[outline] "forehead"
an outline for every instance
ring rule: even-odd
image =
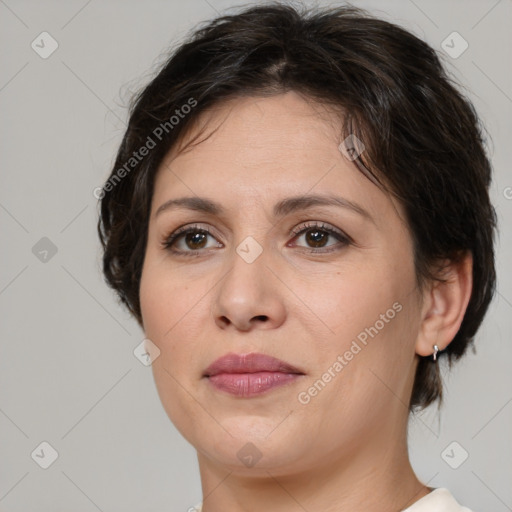
[[[264,97],[258,96],[231,98],[200,113],[191,127],[168,154],[168,159],[185,157],[189,151],[194,150],[194,158],[204,152],[221,152],[227,149],[238,157],[248,156],[252,159],[283,155],[292,159],[294,150],[299,158],[307,150],[322,154],[326,160],[330,157],[325,151],[329,148],[337,157],[337,147],[339,143],[340,117],[333,109],[318,103],[293,91],[282,94]],[[199,145],[190,144],[200,132]]]
[[[361,201],[378,216],[378,207],[390,207],[390,198],[364,176],[353,162],[348,161],[338,148],[342,138],[340,113],[293,92],[267,97],[248,97],[232,99],[202,113],[192,127],[167,155],[159,169],[156,180],[154,208],[170,194],[174,196],[182,195],[217,196],[227,203],[231,200],[239,205],[255,201],[309,193],[338,193],[350,200]]]

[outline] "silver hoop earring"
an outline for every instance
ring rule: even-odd
[[[437,359],[437,355],[439,351],[439,347],[436,345],[434,345],[433,348],[434,349],[433,356],[433,361],[436,361]]]

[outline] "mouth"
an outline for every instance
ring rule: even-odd
[[[215,389],[226,392],[232,395],[242,397],[249,397],[259,395],[298,379],[305,374],[299,369],[281,360],[260,353],[241,354],[229,353],[218,359],[207,368],[203,375]]]

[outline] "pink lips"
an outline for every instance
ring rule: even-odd
[[[303,373],[298,369],[278,359],[263,354],[253,353],[242,355],[230,353],[218,359],[205,370],[204,375],[215,388],[229,393],[236,396],[247,397],[258,395],[299,378]]]

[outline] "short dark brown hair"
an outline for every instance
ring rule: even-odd
[[[311,99],[340,109],[343,127],[340,141],[353,134],[363,142],[366,150],[356,160],[360,169],[400,200],[405,209],[414,245],[415,266],[419,284],[438,277],[435,271],[438,262],[456,259],[470,251],[473,258],[473,290],[461,327],[453,340],[440,355],[447,356],[450,363],[466,351],[483,319],[495,289],[494,242],[496,215],[489,198],[491,167],[485,151],[481,125],[473,107],[447,75],[435,51],[427,44],[403,28],[372,16],[365,11],[350,7],[315,9],[275,3],[245,8],[237,13],[220,17],[199,27],[170,56],[157,75],[132,101],[128,125],[109,178],[102,189],[98,230],[103,249],[103,270],[106,280],[142,326],[139,289],[146,244],[155,174],[164,157],[202,112],[224,100],[244,96],[273,95],[293,90]],[[423,407],[443,396],[438,364],[424,356],[417,367],[410,408]]]

